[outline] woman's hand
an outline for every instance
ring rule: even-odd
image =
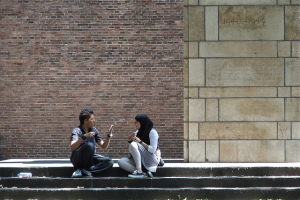
[[[133,141],[133,139],[135,136],[135,132],[131,133],[130,133],[127,138],[129,142],[130,141]]]
[[[131,140],[138,143],[142,140],[141,139],[137,137],[133,137],[133,140]]]

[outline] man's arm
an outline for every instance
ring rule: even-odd
[[[80,146],[84,140],[83,138],[80,138],[76,141],[71,141],[70,147],[71,149],[71,151],[73,151],[80,147]],[[84,134],[84,137],[89,138],[93,137],[95,134],[95,132],[90,132],[86,134]]]

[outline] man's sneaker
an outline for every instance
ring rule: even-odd
[[[82,171],[79,169],[74,172],[73,173],[71,177],[74,178],[81,178],[82,176]]]
[[[85,177],[93,177],[91,172],[88,171],[84,169],[83,168],[82,173],[84,176]]]
[[[134,174],[129,174],[128,177],[133,178],[143,178],[147,177],[143,172],[139,173],[138,172],[137,170],[132,173]]]

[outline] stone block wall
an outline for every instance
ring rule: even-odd
[[[251,1],[237,0],[184,0],[184,158],[186,162],[300,162],[300,71],[299,48],[300,29],[299,16],[300,0],[255,0]]]

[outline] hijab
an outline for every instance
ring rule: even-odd
[[[146,114],[137,114],[135,118],[136,121],[140,122],[141,127],[140,128],[137,133],[137,137],[141,139],[144,142],[149,145],[150,145],[150,141],[149,134],[153,127],[153,123],[150,119]]]

